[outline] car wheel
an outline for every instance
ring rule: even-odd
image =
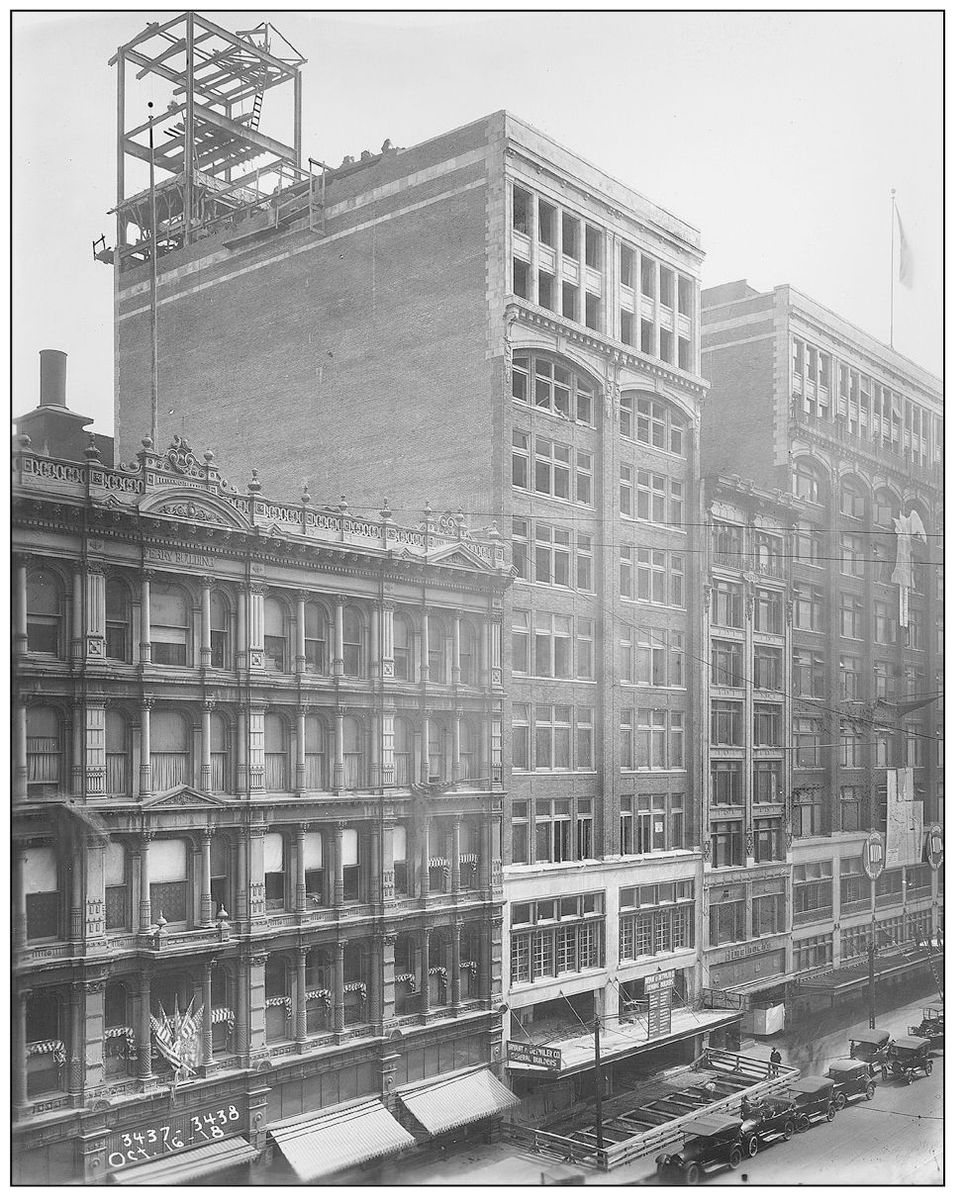
[[[840,1110],[844,1108],[846,1104],[846,1098],[844,1094],[840,1092],[835,1094],[833,1098],[834,1104],[837,1110]]]
[[[931,1075],[932,1071],[932,1065],[931,1061],[926,1060],[925,1066],[926,1076]]]
[[[729,1164],[732,1169],[734,1169],[738,1167],[742,1159],[742,1155],[740,1146],[732,1148],[729,1158]]]
[[[790,1140],[794,1131],[794,1123],[789,1119],[784,1125],[782,1132],[782,1136],[785,1141]]]
[[[753,1135],[748,1138],[746,1146],[748,1158],[752,1158],[756,1156],[759,1150],[759,1140],[757,1135]]]
[[[869,1101],[873,1098],[876,1088],[875,1083],[870,1081],[866,1089],[866,1096]]]
[[[796,1130],[800,1133],[808,1130],[810,1124],[808,1119],[805,1115],[801,1115],[795,1120],[796,1126]]]
[[[837,1112],[834,1104],[830,1104],[825,1115],[826,1121],[831,1122],[833,1121]]]
[[[687,1166],[685,1177],[687,1184],[692,1185],[698,1184],[700,1177],[700,1170],[697,1164],[692,1163]]]

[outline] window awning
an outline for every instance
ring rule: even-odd
[[[439,1080],[423,1082],[418,1087],[398,1090],[401,1103],[424,1128],[433,1135],[498,1114],[518,1104],[519,1100],[485,1068],[471,1073]]]
[[[836,994],[867,985],[868,981],[867,961],[863,958],[855,964],[795,979],[795,988],[829,994]],[[906,954],[900,953],[878,955],[875,960],[875,976],[877,980],[924,968],[929,965],[929,957],[925,950]],[[941,972],[943,957],[933,952],[933,960],[937,961]]]
[[[415,1140],[392,1116],[377,1098],[360,1104],[318,1113],[291,1123],[274,1125],[270,1130],[277,1147],[302,1182],[310,1182],[380,1157],[401,1151],[415,1144]]]
[[[259,1153],[243,1136],[232,1136],[227,1138],[183,1151],[170,1156],[144,1162],[116,1171],[111,1175],[114,1183],[120,1185],[181,1185],[204,1178],[229,1168],[236,1167],[254,1160]]]

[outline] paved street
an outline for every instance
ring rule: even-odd
[[[752,1160],[744,1160],[737,1172],[726,1171],[706,1179],[707,1184],[734,1185],[741,1181],[757,1185],[823,1184],[828,1185],[939,1184],[943,1178],[943,1055],[934,1056],[932,1077],[918,1077],[908,1086],[888,1080],[879,1084],[873,1101],[851,1102],[830,1124],[823,1122],[791,1139],[768,1147]],[[564,1166],[550,1157],[528,1153],[510,1144],[459,1150],[435,1163],[392,1172],[393,1184],[539,1184],[543,1173],[557,1174]],[[802,1046],[785,1058],[806,1073],[824,1073],[827,1061],[848,1052],[842,1029],[829,1032],[810,1043],[810,1056]],[[587,1168],[571,1170],[583,1173],[588,1183],[618,1185],[640,1182],[658,1184],[653,1158],[639,1161],[606,1175]],[[920,1019],[922,1006],[933,1001],[930,996],[878,1015],[877,1025],[898,1035]],[[771,1046],[761,1045],[746,1052],[766,1058]],[[793,1040],[778,1041],[787,1048]]]

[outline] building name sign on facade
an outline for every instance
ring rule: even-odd
[[[114,1133],[108,1141],[108,1166],[112,1171],[191,1147],[219,1140],[228,1135],[247,1130],[247,1120],[241,1102],[237,1100],[218,1109],[174,1116],[166,1123]]]
[[[772,939],[751,945],[740,945],[727,951],[720,959],[721,963],[743,960],[768,953],[778,949],[782,946],[782,941]]]
[[[155,548],[146,548],[146,558],[153,561],[181,566],[191,566],[213,569],[215,565],[214,557],[201,554]]]
[[[562,1066],[562,1053],[561,1049],[546,1046],[525,1044],[521,1042],[508,1040],[506,1046],[508,1060],[513,1060],[559,1071]]]

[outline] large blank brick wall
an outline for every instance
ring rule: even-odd
[[[161,306],[159,328],[160,442],[183,432],[197,452],[211,446],[227,479],[242,489],[256,467],[267,496],[295,499],[305,478],[315,501],[336,500],[341,493],[363,505],[386,496],[398,507],[463,503],[477,509],[492,480],[492,367],[484,363],[486,326],[482,186],[235,276]],[[149,325],[147,313],[121,322],[119,423],[123,461],[132,457],[149,425]],[[260,254],[268,259],[299,243],[299,235],[275,237]],[[221,268],[227,277],[252,257],[232,256]],[[433,457],[429,484],[424,460]]]
[[[707,472],[735,473],[765,485],[773,477],[774,433],[774,344],[771,338],[739,345],[705,350],[702,356],[702,371],[711,384],[708,401],[702,413],[701,444],[702,469]]]

